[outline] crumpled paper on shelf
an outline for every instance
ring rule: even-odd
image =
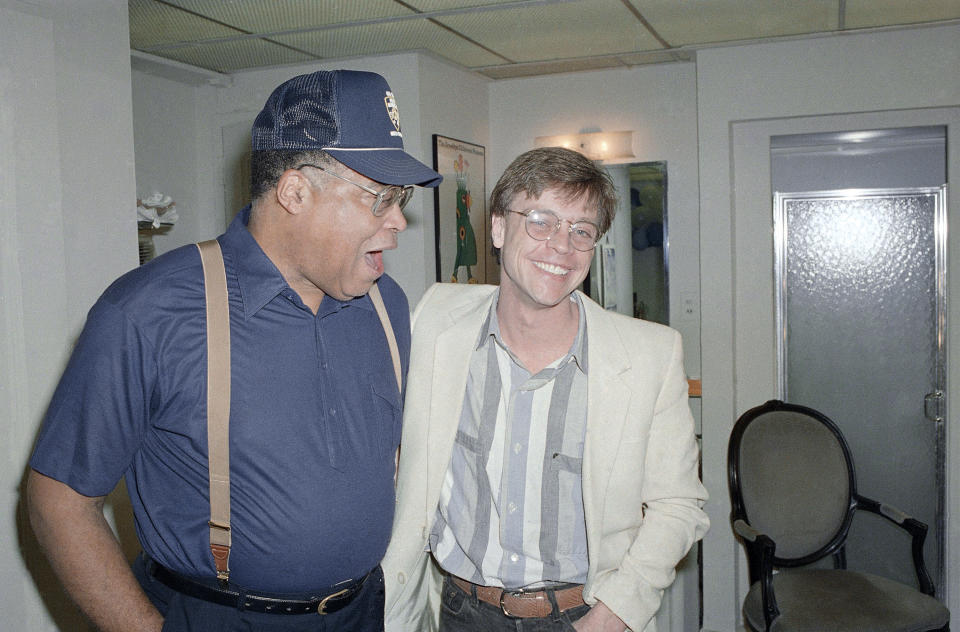
[[[150,223],[153,228],[158,228],[162,225],[173,225],[178,219],[178,215],[175,202],[171,197],[158,192],[154,192],[149,197],[137,199],[137,222],[143,222]]]

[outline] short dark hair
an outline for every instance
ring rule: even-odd
[[[516,158],[506,169],[494,187],[490,200],[490,211],[492,215],[501,216],[505,214],[514,196],[522,192],[531,197],[539,197],[546,189],[555,189],[574,200],[585,194],[589,202],[597,206],[597,219],[602,235],[609,229],[616,211],[616,189],[609,175],[600,167],[581,153],[561,147],[548,147],[527,151]]]
[[[315,164],[326,167],[340,164],[326,152],[321,150],[258,150],[251,153],[251,200],[255,200],[275,187],[280,178],[285,171],[305,163]]]

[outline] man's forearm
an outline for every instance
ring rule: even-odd
[[[140,588],[102,511],[104,499],[82,496],[65,484],[31,470],[28,477],[27,494],[31,526],[54,571],[71,597],[98,628],[104,632],[160,632],[164,619]]]

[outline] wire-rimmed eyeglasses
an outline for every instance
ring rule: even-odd
[[[372,214],[376,217],[384,215],[393,204],[397,204],[402,211],[412,197],[414,189],[412,185],[401,186],[395,185],[388,185],[379,192],[369,187],[349,179],[319,165],[304,163],[294,168],[299,170],[305,167],[310,167],[321,171],[329,175],[354,185],[375,196],[376,198],[371,207]]]
[[[560,218],[554,211],[543,209],[530,209],[521,211],[509,210],[509,212],[519,214],[525,217],[525,228],[528,235],[535,240],[544,241],[551,239],[558,231],[562,222],[567,222],[570,242],[575,249],[581,251],[588,251],[594,248],[601,235],[599,226],[592,222],[584,220],[573,222]]]

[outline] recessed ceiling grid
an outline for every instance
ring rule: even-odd
[[[960,21],[960,0],[638,0],[129,0],[131,49],[222,73],[271,66],[359,56],[424,50],[494,79],[656,63],[692,60],[698,47],[775,38],[813,36],[854,29],[873,29]]]
[[[247,68],[324,59],[424,49],[468,68],[487,69],[534,63],[557,64],[569,59],[598,58],[587,66],[625,65],[610,55],[664,48],[635,15],[637,11],[625,0],[472,0],[468,7],[460,0],[338,0],[321,2],[300,0],[130,0],[131,47],[139,51],[224,73]],[[517,74],[538,74],[527,67]]]

